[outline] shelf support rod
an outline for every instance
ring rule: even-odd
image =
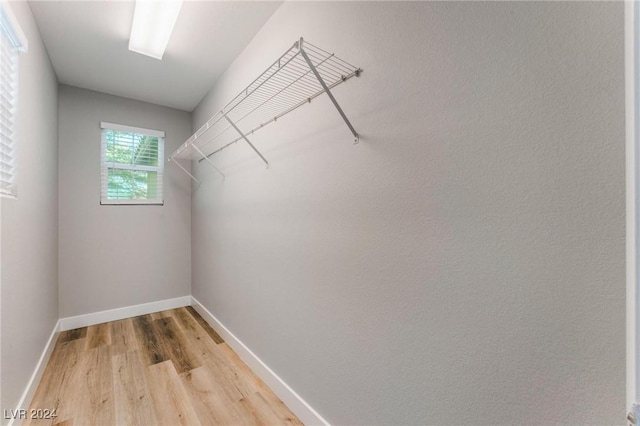
[[[193,176],[189,171],[181,165],[178,161],[174,160],[172,161],[171,159],[168,161],[171,161],[179,167],[181,169],[193,180],[199,184],[200,184],[200,181]]]
[[[224,117],[230,124],[240,135],[250,146],[260,157],[264,162],[265,163],[267,168],[269,167],[269,163],[268,162],[265,158],[249,140],[246,136],[225,113]]]
[[[358,134],[348,119],[340,106],[314,65],[307,55],[305,51],[300,47],[300,53],[307,63],[311,70],[314,74],[336,108],[355,138],[354,144],[359,142],[359,136]]]
[[[192,144],[193,148],[201,155],[203,159],[207,161],[222,177],[224,181],[226,179],[226,177],[214,164],[195,144]]]

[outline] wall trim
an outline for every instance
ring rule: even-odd
[[[40,357],[34,371],[29,380],[26,387],[17,404],[16,410],[23,409],[28,409],[32,399],[53,351],[58,333],[61,331],[60,328],[61,323],[59,319],[55,325]],[[13,426],[16,419],[10,419],[7,426]]]
[[[193,307],[251,369],[256,374],[266,383],[269,387],[287,406],[304,424],[311,425],[324,425],[329,426],[330,424],[319,414],[299,395],[288,385],[239,339],[196,299],[192,295],[191,304]]]
[[[191,305],[191,296],[184,296],[176,298],[147,303],[103,311],[60,319],[60,331],[62,331],[123,319],[186,306]]]

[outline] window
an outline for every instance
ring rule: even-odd
[[[144,129],[103,122],[101,126],[102,130],[101,157],[101,204],[163,204],[163,175],[164,139],[165,133],[161,131]]]
[[[16,127],[18,91],[18,55],[20,51],[26,51],[27,45],[26,39],[11,11],[5,3],[0,3],[0,196],[11,197],[17,197],[16,166],[16,144],[17,140]]]

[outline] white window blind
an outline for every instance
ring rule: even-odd
[[[100,124],[102,129],[101,156],[101,204],[163,204],[163,198],[164,132],[104,122]]]
[[[15,18],[6,4],[0,2],[0,196],[17,197],[16,166],[16,151],[17,135],[16,130],[18,87],[18,55],[20,51],[26,51],[27,42]]]

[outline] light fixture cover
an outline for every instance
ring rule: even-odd
[[[162,59],[164,52],[166,48],[182,6],[183,0],[136,0],[133,23],[129,43],[129,50],[158,59]]]

